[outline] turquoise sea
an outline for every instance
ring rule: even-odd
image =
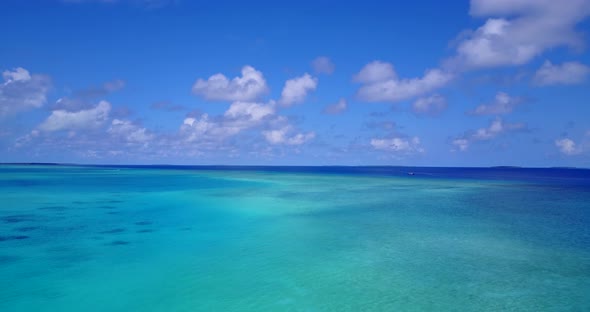
[[[165,167],[4,165],[0,167],[0,311],[423,311],[590,311],[590,170],[574,169],[344,167]]]

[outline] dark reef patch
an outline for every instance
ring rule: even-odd
[[[99,206],[98,208],[103,209],[116,209],[117,207],[110,205],[101,205],[103,206]]]
[[[83,232],[88,228],[84,225],[73,225],[71,226],[58,226],[46,227],[45,229],[46,235],[42,238],[46,239],[67,238],[68,235],[77,235]]]
[[[30,236],[22,235],[11,235],[7,236],[0,236],[0,242],[6,241],[17,240],[22,240],[30,238],[28,237]]]
[[[121,233],[127,231],[123,228],[114,228],[116,229],[112,229],[99,232],[101,234],[114,234]]]
[[[14,228],[14,231],[21,232],[29,232],[34,231],[41,228],[39,227],[41,226],[22,226],[24,227],[20,227]]]
[[[119,200],[108,200],[104,202],[111,203],[122,203],[125,201]]]
[[[39,207],[38,210],[42,210],[59,211],[64,211],[68,209],[70,209],[69,208],[65,206],[53,205],[51,206],[47,206]]]
[[[113,240],[115,241],[111,241],[108,245],[114,246],[129,245],[130,243],[131,242],[120,240]]]
[[[11,215],[0,217],[0,220],[6,223],[19,223],[28,221],[32,221],[35,219],[34,215],[28,215],[24,214],[22,215]]]
[[[153,223],[150,221],[139,221],[134,223],[137,225],[141,225],[142,226],[146,225],[150,225]]]

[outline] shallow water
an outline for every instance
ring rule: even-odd
[[[472,169],[351,167],[347,168],[136,167],[14,166],[0,166],[0,311],[422,311],[426,310],[465,311],[582,311],[590,309],[590,171],[566,169]]]

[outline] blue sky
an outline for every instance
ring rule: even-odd
[[[101,0],[62,0],[26,1],[9,0],[0,2],[0,17],[5,25],[0,32],[0,162],[48,162],[154,164],[393,165],[446,166],[567,166],[590,167],[590,60],[589,48],[590,0],[518,0],[426,1],[364,1],[353,4],[319,1],[303,1],[279,4],[275,1]]]

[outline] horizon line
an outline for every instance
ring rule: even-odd
[[[50,166],[82,166],[109,167],[137,167],[141,166],[148,167],[162,166],[175,167],[266,167],[270,168],[285,167],[299,168],[306,167],[349,167],[353,168],[368,167],[380,167],[403,168],[474,168],[472,169],[481,168],[487,169],[500,168],[529,169],[577,169],[590,170],[590,167],[555,166],[541,167],[531,167],[511,165],[478,166],[423,166],[401,165],[255,165],[251,164],[247,165],[215,164],[196,164],[192,165],[188,164],[105,164],[64,163],[50,162],[0,162],[0,165],[11,165]]]

